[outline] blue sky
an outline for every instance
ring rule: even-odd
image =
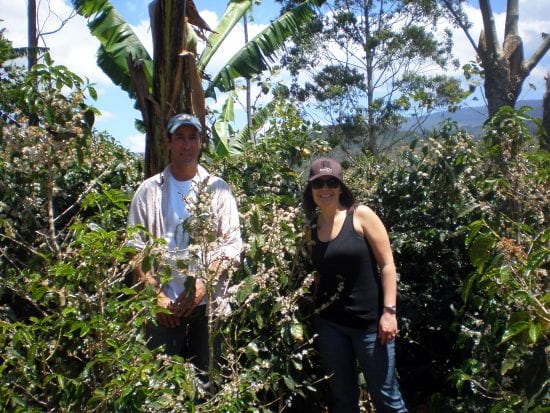
[[[145,137],[134,129],[134,118],[140,118],[140,113],[133,108],[134,102],[104,75],[95,63],[95,55],[99,44],[89,33],[84,20],[79,15],[69,21],[59,32],[45,37],[45,43],[50,48],[52,56],[57,64],[64,64],[80,76],[87,77],[96,87],[99,97],[94,104],[103,114],[96,122],[96,128],[108,132],[125,147],[138,152],[143,151]],[[527,58],[539,44],[541,32],[550,32],[550,17],[548,0],[520,0],[520,29],[525,48],[525,54]],[[26,14],[26,0],[0,0],[0,27],[5,27],[7,37],[17,46],[25,46],[27,41]],[[151,51],[149,27],[148,8],[149,0],[111,0],[112,3],[132,27],[145,46]],[[39,2],[43,7],[38,13],[45,32],[58,27],[60,19],[71,15],[70,0],[50,0]],[[540,99],[544,90],[544,75],[550,71],[550,57],[548,54],[527,80],[521,99]],[[263,0],[259,6],[255,6],[253,14],[254,21],[249,24],[249,33],[251,37],[263,29],[268,22],[277,16],[280,7],[272,0]],[[213,29],[221,17],[227,3],[222,0],[194,0],[199,12]],[[232,39],[228,43],[231,47],[222,47],[216,59],[211,62],[211,72],[214,73],[231,55],[243,41],[242,31],[236,30]],[[455,45],[454,54],[463,64],[472,59],[473,49],[458,30],[455,34]],[[499,35],[502,35],[506,0],[492,0]],[[481,19],[477,1],[471,1],[467,9],[469,15],[474,24],[472,31],[477,40]],[[55,13],[45,17],[48,2]],[[213,107],[222,102],[206,102]],[[537,90],[527,87],[527,83],[532,83]]]

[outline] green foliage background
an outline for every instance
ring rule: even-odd
[[[204,394],[196,383],[194,368],[179,357],[168,358],[145,347],[143,325],[156,311],[153,290],[133,287],[127,275],[131,266],[125,240],[136,228],[125,228],[126,213],[131,196],[141,177],[141,160],[118,146],[110,137],[93,130],[94,111],[83,98],[96,93],[77,76],[47,60],[26,75],[13,76],[9,93],[17,93],[19,106],[2,105],[0,173],[0,273],[0,411],[105,411],[324,412],[326,383],[319,367],[310,321],[314,315],[309,288],[312,278],[303,237],[304,221],[299,205],[306,167],[312,158],[331,149],[315,135],[317,127],[302,120],[293,103],[279,100],[262,140],[244,147],[241,154],[221,159],[205,153],[203,163],[230,183],[238,200],[245,244],[241,265],[231,273],[231,285],[226,298],[232,311],[216,320],[216,335],[222,339],[222,362],[214,377],[212,394]],[[389,229],[400,277],[398,364],[401,386],[411,411],[462,411],[467,412],[544,411],[548,409],[548,208],[548,153],[538,149],[527,130],[525,111],[507,108],[486,125],[486,137],[478,142],[449,123],[427,138],[393,154],[391,161],[363,156],[345,159],[346,179],[359,198],[377,211]],[[371,410],[365,393],[363,410]],[[33,114],[36,122],[29,125],[28,114]]]

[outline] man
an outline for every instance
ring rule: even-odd
[[[158,294],[157,304],[167,310],[157,313],[157,323],[149,323],[147,330],[150,349],[165,344],[165,353],[182,355],[205,373],[208,369],[208,323],[206,309],[206,281],[197,274],[185,272],[193,271],[192,264],[184,271],[175,262],[189,259],[189,233],[185,229],[194,205],[200,205],[199,199],[204,190],[208,191],[209,207],[208,216],[212,217],[216,240],[214,250],[207,253],[207,265],[214,273],[219,272],[220,262],[239,259],[241,243],[238,212],[236,202],[227,183],[220,178],[210,175],[199,163],[202,146],[201,124],[195,116],[188,114],[177,114],[168,121],[166,142],[170,155],[170,164],[160,173],[145,180],[138,188],[131,203],[128,219],[128,225],[142,224],[154,238],[164,238],[166,243],[163,262],[171,269],[171,279],[162,285],[159,275],[152,272],[144,273],[139,265],[135,270],[137,279],[154,287]],[[139,249],[143,249],[148,241],[143,235],[139,235],[129,243]]]

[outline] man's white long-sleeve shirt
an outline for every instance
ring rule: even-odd
[[[227,259],[238,261],[242,245],[240,233],[238,209],[229,185],[222,179],[208,173],[200,164],[197,173],[192,179],[190,191],[192,196],[196,199],[196,193],[206,182],[206,188],[211,194],[210,213],[215,222],[216,230],[216,235],[219,241],[214,250],[209,253],[208,261],[212,262],[218,259]],[[156,238],[169,238],[174,229],[167,228],[167,224],[171,221],[168,217],[173,210],[170,206],[170,186],[169,182],[172,178],[169,165],[164,171],[145,180],[138,188],[131,202],[128,218],[128,226],[141,224]],[[175,300],[182,291],[186,274],[182,274],[173,266],[173,279],[162,288],[168,296]],[[138,234],[129,241],[129,245],[143,250],[148,240],[144,234]],[[167,251],[168,256],[174,252]],[[181,202],[185,202],[182,197]]]

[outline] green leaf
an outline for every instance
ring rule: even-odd
[[[302,363],[298,360],[292,359],[292,363],[296,370],[301,371],[303,367]]]
[[[511,339],[524,331],[530,329],[530,324],[532,323],[525,321],[520,321],[513,324],[505,331],[501,340],[501,344]]]
[[[236,300],[239,305],[245,301],[248,296],[252,293],[255,287],[254,279],[253,276],[248,276],[244,281],[244,282],[242,286],[237,292],[236,296]]]
[[[226,91],[234,89],[234,79],[241,77],[249,79],[265,70],[269,68],[268,61],[273,61],[273,57],[276,53],[292,35],[298,35],[300,26],[306,22],[315,14],[313,7],[323,2],[314,0],[308,0],[281,16],[241,48],[230,60],[226,65],[213,79],[211,83],[205,92],[206,96],[214,96],[214,88],[218,88],[222,91]]]
[[[145,273],[149,271],[153,268],[155,259],[153,256],[145,256],[142,261],[141,264],[141,270]]]
[[[206,46],[199,59],[198,68],[201,73],[204,71],[211,59],[235,26],[252,6],[252,0],[231,0],[228,4],[219,24],[210,35],[207,41]]]
[[[88,89],[88,93],[89,91],[90,96],[93,100],[97,100],[97,96],[98,97],[96,89],[93,87],[89,86]]]
[[[41,300],[48,291],[47,287],[41,286],[32,291],[32,296],[34,300],[39,301]]]
[[[296,383],[292,379],[291,377],[285,375],[284,377],[283,375],[283,380],[287,388],[291,390],[291,391],[295,391],[296,387]]]
[[[228,123],[219,119],[214,123],[212,131],[213,131],[214,152],[221,157],[225,157],[229,155],[229,143],[228,145],[229,137],[229,132],[228,134],[229,127]]]
[[[539,324],[531,322],[529,328],[529,337],[532,343],[535,344],[538,340],[541,334],[541,327]]]
[[[247,125],[240,130],[236,137],[235,141],[232,146],[232,150],[234,148],[240,151],[249,140],[251,136],[255,135],[263,126],[269,118],[273,113],[278,104],[277,100],[271,100],[268,104],[257,111],[252,118],[251,127]]]
[[[506,355],[502,362],[500,371],[501,375],[504,375],[509,371],[513,369],[518,361],[521,360],[521,355],[517,350],[513,349],[512,351],[509,350]]]
[[[252,355],[257,356],[259,353],[259,349],[256,343],[254,342],[250,342],[246,347],[246,351],[249,356]]]
[[[478,234],[478,235],[471,244],[469,249],[469,253],[472,264],[479,269],[482,269],[487,262],[492,258],[492,251],[495,244],[495,237],[491,234]]]
[[[300,341],[303,340],[303,328],[302,324],[297,321],[294,321],[290,329],[292,337],[296,340]]]
[[[482,220],[477,220],[473,222],[468,226],[470,230],[465,241],[466,248],[467,247],[469,247],[471,243],[475,238],[483,226],[486,226],[486,223]]]
[[[108,0],[97,1],[91,0],[72,0],[73,5],[79,14],[88,19],[88,26],[92,34],[100,41],[101,45],[98,51],[98,64],[114,83],[118,85],[132,97],[136,96],[131,82],[127,60],[130,55],[134,61],[142,61],[149,86],[152,84],[152,59],[130,26],[124,20]]]
[[[508,403],[509,402],[503,401],[496,404],[491,408],[490,413],[514,413],[514,410],[507,407]]]
[[[71,314],[77,314],[79,313],[78,309],[72,306],[68,306],[63,309],[62,312],[63,317],[66,317],[70,315]]]
[[[479,273],[475,273],[469,277],[468,278],[464,284],[462,288],[461,295],[461,297],[464,303],[466,303],[470,294],[471,289],[472,287],[477,281],[479,277]]]
[[[128,287],[124,287],[124,288],[117,289],[116,292],[119,293],[128,295],[133,296],[137,294],[137,291],[133,289]]]

